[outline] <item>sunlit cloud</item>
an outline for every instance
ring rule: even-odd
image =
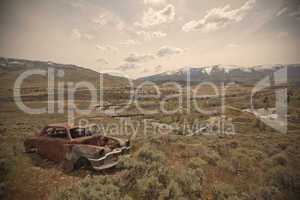
[[[288,11],[288,9],[289,8],[285,7],[281,9],[276,13],[276,15],[277,17],[282,15]]]
[[[135,33],[139,36],[142,36],[144,40],[151,40],[157,38],[162,38],[167,36],[167,33],[160,31],[155,31],[153,32],[141,30],[142,31],[138,31]]]
[[[75,39],[80,39],[82,35],[81,34],[79,30],[77,29],[73,29],[71,35],[72,38]]]
[[[151,54],[143,54],[131,53],[129,56],[124,59],[125,61],[130,62],[147,62],[151,60],[155,59],[155,56]]]
[[[126,63],[128,62],[124,63],[117,67],[117,70],[125,71],[135,69],[141,67],[135,63]]]
[[[144,0],[144,4],[149,5],[159,5],[164,4],[168,1],[166,0]]]
[[[108,11],[105,11],[104,13],[96,17],[91,19],[91,20],[96,26],[96,28],[103,28],[105,26],[109,26],[114,27],[118,30],[123,30],[124,26],[125,26],[123,21],[119,17],[112,13]]]
[[[294,11],[289,14],[289,16],[294,17],[298,20],[300,20],[300,5],[299,7],[298,5],[297,10]]]
[[[248,0],[243,6],[237,9],[231,10],[230,9],[230,5],[227,5],[222,8],[215,8],[208,11],[206,15],[202,19],[198,20],[192,20],[183,25],[182,30],[186,32],[201,30],[206,32],[213,31],[224,28],[229,25],[235,23],[239,22],[244,19],[244,18],[255,5],[256,1],[254,0]]]
[[[164,46],[160,48],[157,52],[157,56],[160,57],[170,56],[171,55],[183,53],[184,51],[183,49],[174,47]]]
[[[154,10],[153,8],[149,8],[145,13],[144,11],[143,17],[141,22],[135,22],[134,25],[139,26],[145,28],[171,22],[175,19],[175,9],[174,5],[170,4],[164,8],[160,10]]]
[[[119,49],[116,47],[109,45],[104,46],[100,45],[96,45],[96,48],[99,50],[104,51],[117,52]]]
[[[126,40],[119,43],[122,45],[128,46],[141,45],[141,41],[140,43],[139,41],[130,39],[131,40]]]
[[[102,58],[100,58],[96,60],[98,63],[103,64],[108,64],[110,63],[106,60]]]
[[[81,32],[77,29],[72,29],[71,36],[72,39],[83,39],[90,40],[94,38],[94,36],[90,34],[86,33],[83,33]]]

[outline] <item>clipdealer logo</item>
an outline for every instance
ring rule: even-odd
[[[264,78],[256,84],[251,93],[251,112],[257,116],[263,123],[281,133],[287,133],[288,128],[287,123],[287,113],[288,109],[287,94],[287,82],[288,84],[287,75],[287,67],[284,67],[274,72],[270,75]],[[259,92],[267,89],[274,88],[275,90],[275,109],[263,108],[254,108],[255,95]],[[269,98],[266,96],[264,97],[267,99]]]

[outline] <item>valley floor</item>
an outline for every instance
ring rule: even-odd
[[[45,160],[38,156],[24,153],[23,145],[24,139],[39,131],[46,124],[66,121],[66,114],[57,114],[27,115],[19,110],[12,101],[1,102],[0,113],[0,144],[1,172],[0,179],[4,186],[4,199],[98,199],[107,191],[111,196],[103,199],[197,199],[296,199],[300,199],[300,91],[295,89],[294,94],[289,103],[289,119],[288,130],[286,134],[279,133],[261,123],[253,115],[241,111],[249,100],[247,96],[238,95],[227,98],[226,116],[236,125],[236,135],[206,135],[196,134],[188,136],[182,133],[181,129],[160,135],[137,135],[131,142],[133,146],[130,156],[125,156],[118,167],[101,173],[85,170],[81,170],[68,173],[64,172],[59,164]],[[210,117],[193,112],[189,114],[183,114],[165,115],[159,114],[148,116],[135,116],[134,120],[141,121],[147,118],[157,123],[170,125],[175,122],[181,124],[186,120],[198,119],[201,121],[210,120]],[[114,117],[113,122],[124,123],[119,119]],[[92,117],[95,121],[101,122],[101,118]],[[29,102],[41,105],[42,101]],[[142,131],[143,127],[139,127],[138,131]],[[174,102],[169,102],[172,107]]]

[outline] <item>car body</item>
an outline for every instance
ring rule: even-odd
[[[118,138],[105,136],[92,133],[89,129],[72,126],[68,124],[50,124],[42,129],[42,131],[35,136],[29,138],[24,141],[25,152],[36,152],[44,158],[57,162],[59,162],[63,164],[64,169],[71,170],[82,167],[84,165],[90,166],[97,171],[113,167],[117,164],[119,155],[130,150],[130,140]]]

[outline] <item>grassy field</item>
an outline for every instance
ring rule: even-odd
[[[252,115],[240,110],[249,106],[249,99],[247,91],[242,96],[239,92],[248,90],[241,88],[235,91],[240,95],[232,95],[226,99],[226,116],[231,119],[236,128],[236,135],[203,135],[185,136],[180,129],[167,134],[157,135],[154,128],[150,130],[145,134],[139,134],[131,141],[133,148],[130,154],[123,157],[119,166],[113,169],[99,173],[86,170],[81,170],[68,173],[64,172],[59,164],[45,160],[37,155],[23,154],[23,142],[26,138],[40,130],[46,124],[66,121],[66,114],[54,114],[28,115],[19,110],[13,102],[7,101],[1,103],[0,111],[1,155],[1,180],[5,189],[3,199],[217,199],[299,199],[300,183],[300,114],[300,91],[296,88],[292,88],[294,94],[289,103],[289,130],[287,134],[278,133],[273,129],[263,125]],[[195,119],[202,121],[211,118],[193,110],[189,114],[181,113],[166,115],[160,113],[132,118],[137,123],[146,119],[165,124],[190,122]],[[206,102],[198,101],[207,109],[218,108],[219,100],[210,100]],[[27,101],[28,105],[37,107],[45,105],[45,101]],[[94,121],[99,123],[103,122],[101,118],[90,116]],[[167,103],[170,109],[177,104],[172,100]],[[120,118],[105,121],[123,123]],[[145,105],[158,103],[149,99]],[[136,131],[142,133],[144,127],[140,126]],[[258,97],[257,106],[262,106],[261,101]],[[77,103],[84,104],[85,100]]]

